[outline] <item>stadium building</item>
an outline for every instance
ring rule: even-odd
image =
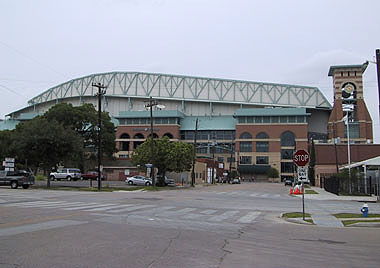
[[[51,88],[28,101],[28,106],[7,115],[7,119],[0,123],[0,128],[13,128],[17,122],[30,119],[45,112],[54,105],[61,102],[71,103],[75,106],[87,103],[97,106],[97,88],[93,87],[92,83],[100,83],[107,87],[106,93],[103,97],[102,108],[110,114],[116,126],[117,158],[128,159],[135,148],[151,134],[150,111],[145,107],[153,99],[156,104],[153,108],[154,137],[166,136],[175,141],[179,140],[193,143],[197,132],[196,145],[198,157],[210,158],[225,170],[237,169],[243,178],[266,179],[266,171],[272,166],[280,172],[280,178],[293,177],[294,169],[292,157],[296,149],[308,149],[309,140],[313,139],[317,142],[330,142],[341,136],[340,143],[347,140],[343,120],[345,111],[349,110],[348,115],[351,121],[352,137],[357,143],[373,143],[372,122],[363,99],[362,75],[366,68],[366,64],[361,65],[331,66],[329,73],[334,79],[334,108],[317,87],[313,87],[187,76],[133,72],[118,72],[95,74],[71,80]]]

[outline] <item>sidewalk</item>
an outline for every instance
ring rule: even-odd
[[[377,200],[377,196],[341,196],[330,193],[326,191],[322,188],[316,187],[310,187],[310,189],[316,191],[314,192],[318,192],[318,194],[305,194],[305,199],[314,200],[338,200],[353,201],[372,202],[376,202]],[[301,197],[303,196],[301,195],[295,195]]]

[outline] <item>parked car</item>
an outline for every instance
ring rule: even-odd
[[[88,172],[81,174],[81,180],[89,180],[89,179],[93,180],[97,180],[98,178],[98,171],[88,171]],[[102,172],[101,179],[102,180],[106,180],[107,178],[107,176],[103,173]]]
[[[29,186],[34,184],[35,180],[34,176],[31,173],[24,170],[14,171],[9,171],[1,170],[0,173],[0,185],[10,185],[12,189],[17,189],[19,185],[20,186],[21,186],[25,189],[29,188]]]
[[[135,175],[135,176],[125,178],[127,179],[124,181],[130,185],[140,185],[151,186],[152,184],[152,182],[150,178],[147,178],[143,176],[139,175]]]
[[[240,179],[236,178],[232,180],[232,184],[240,184]]]
[[[175,185],[175,181],[173,179],[169,179],[166,175],[165,177],[165,186],[171,186]],[[156,178],[156,186],[157,184],[159,181],[159,180],[161,177],[159,174]]]
[[[284,180],[284,185],[287,186],[287,185],[292,186],[293,184],[293,179],[289,178],[288,178]]]
[[[67,179],[68,181],[81,179],[81,173],[80,169],[72,168],[65,168],[57,170],[57,172],[51,172],[50,175],[50,179],[52,180],[56,180]]]

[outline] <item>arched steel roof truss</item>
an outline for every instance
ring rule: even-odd
[[[264,106],[290,106],[331,109],[330,104],[318,88],[314,87],[242,81],[196,77],[146,73],[132,72],[114,72],[110,73],[95,74],[80,78],[71,80],[50,89],[35,97],[28,101],[28,105],[35,105],[41,103],[62,99],[74,97],[94,96],[97,90],[92,87],[92,83],[101,83],[107,86],[107,91],[106,96],[129,97],[151,97],[165,99],[172,99],[188,101],[224,102],[228,103],[253,104]]]

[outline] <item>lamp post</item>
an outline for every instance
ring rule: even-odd
[[[198,123],[198,117],[196,120],[195,130],[194,139],[194,157],[192,165],[191,184],[192,187],[196,186],[195,185],[195,165],[196,151],[197,153],[196,146],[197,139]]]
[[[166,107],[163,105],[159,105],[156,100],[153,100],[150,96],[149,103],[144,106],[150,109],[150,118],[151,132],[150,137],[151,135],[151,163],[152,161],[151,172],[152,186],[155,187],[155,183],[154,164],[154,160],[155,162],[154,155],[154,138],[153,133],[154,135],[153,128],[153,106],[157,106],[159,109],[163,109]]]
[[[348,164],[349,176],[348,180],[349,184],[349,192],[351,195],[351,165],[350,148],[350,139],[349,122],[349,111],[347,111],[347,116],[346,120],[347,126],[347,137],[348,141],[347,143],[348,149],[347,147],[348,155]]]
[[[212,184],[215,184],[215,178],[214,180],[215,172],[214,174],[215,170],[215,148],[216,142],[215,138],[213,138],[212,143],[212,159],[213,163],[212,168]]]
[[[101,189],[101,174],[102,170],[101,166],[102,154],[102,146],[101,141],[102,143],[101,132],[101,97],[106,94],[106,89],[107,87],[100,83],[92,83],[92,86],[98,88],[98,92],[96,95],[98,98],[98,179],[98,191],[102,190]]]

